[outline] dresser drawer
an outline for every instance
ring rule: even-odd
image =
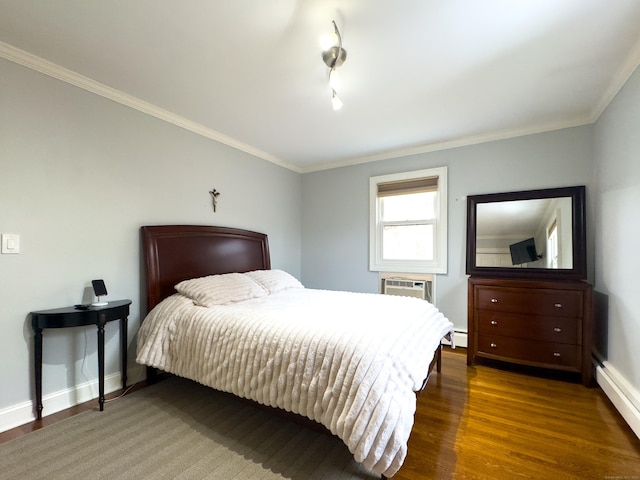
[[[496,359],[544,367],[553,367],[576,371],[580,371],[581,361],[581,347],[574,345],[535,341],[484,334],[479,334],[477,338],[477,354]]]
[[[477,286],[476,291],[475,307],[482,310],[523,313],[534,315],[544,315],[568,317],[582,317],[583,296],[581,291],[570,291],[503,287]]]
[[[573,318],[530,315],[496,311],[480,310],[477,314],[477,326],[479,334],[485,334],[519,338],[527,340],[532,340],[579,345],[581,344],[581,320]]]

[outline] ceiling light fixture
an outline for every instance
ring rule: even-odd
[[[329,83],[332,94],[332,104],[334,110],[339,110],[343,105],[342,101],[339,98],[337,92],[341,87],[342,83],[336,68],[343,64],[346,59],[347,53],[342,46],[342,38],[335,21],[332,21],[334,29],[334,44],[325,49],[322,54],[323,61],[329,68]]]

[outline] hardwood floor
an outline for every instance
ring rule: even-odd
[[[640,479],[640,442],[599,388],[588,389],[578,383],[529,375],[482,366],[467,367],[465,349],[444,350],[442,374],[432,377],[424,391],[419,394],[415,425],[409,443],[409,453],[402,469],[394,476],[393,480],[471,479],[475,480],[530,479]],[[97,408],[95,400],[0,434],[0,444],[86,410]],[[144,388],[143,383],[133,389]]]
[[[409,453],[401,470],[394,476],[394,480],[458,479],[490,480],[535,479],[640,479],[640,442],[599,388],[585,388],[582,384],[480,366],[466,367],[465,349],[444,350],[442,373],[431,379],[424,391],[419,394],[415,423],[409,443]]]

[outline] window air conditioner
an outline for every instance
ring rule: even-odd
[[[416,297],[433,303],[433,290],[431,281],[390,278],[384,279],[383,289],[383,293],[389,295],[394,295]]]

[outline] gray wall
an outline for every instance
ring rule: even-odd
[[[347,167],[305,174],[302,181],[303,203],[302,238],[303,250],[302,261],[303,283],[309,287],[369,292],[378,291],[378,273],[368,271],[369,226],[369,209],[368,188],[370,176],[442,166],[448,166],[448,275],[438,275],[436,281],[437,305],[459,329],[466,331],[467,313],[467,277],[465,273],[466,217],[466,195],[579,185],[587,185],[587,197],[591,191],[593,164],[593,127],[586,126],[553,132]]]
[[[0,410],[32,400],[32,334],[28,320],[29,311],[80,304],[91,279],[104,278],[111,299],[131,298],[133,302],[129,327],[129,366],[135,366],[135,334],[138,328],[143,301],[141,294],[139,227],[146,224],[179,223],[208,224],[246,228],[269,234],[273,265],[300,277],[301,243],[301,180],[300,175],[12,63],[0,59],[0,233],[20,234],[22,251],[19,255],[0,255]],[[43,394],[57,392],[97,378],[96,329],[45,330]],[[118,373],[118,322],[107,325],[106,374]],[[213,214],[209,192],[213,187],[220,191],[218,213]]]
[[[637,70],[596,123],[596,169],[597,189],[595,197],[596,254],[595,259],[596,267],[595,288],[609,296],[609,314],[608,363],[636,389],[636,395],[640,394],[640,281],[637,277],[640,273],[640,106],[640,71]]]

